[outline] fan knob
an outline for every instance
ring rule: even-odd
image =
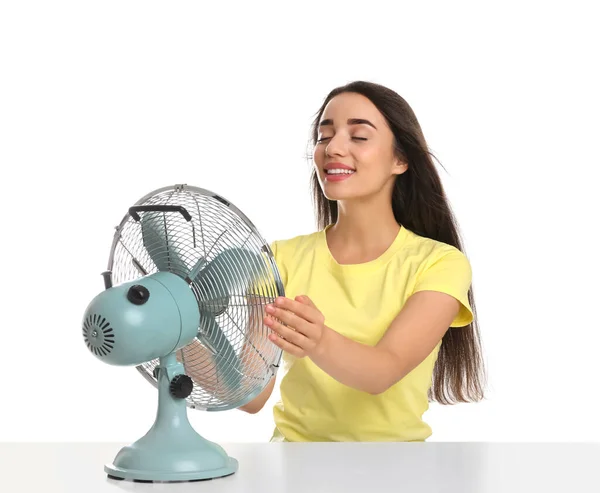
[[[169,389],[170,393],[173,397],[182,399],[188,397],[192,393],[193,387],[193,380],[188,375],[182,374],[177,374],[171,381],[169,385]]]
[[[134,285],[130,287],[127,293],[127,299],[132,303],[137,305],[141,305],[147,302],[150,296],[149,290],[145,286],[139,285]]]

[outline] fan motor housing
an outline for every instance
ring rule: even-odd
[[[125,366],[137,365],[164,356],[189,343],[197,334],[200,316],[198,305],[195,297],[187,282],[177,275],[166,272],[159,272],[133,281],[109,288],[98,294],[89,304],[83,317],[83,335],[87,346],[94,355],[109,364]]]

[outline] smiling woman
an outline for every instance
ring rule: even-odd
[[[274,407],[275,428],[272,441],[423,441],[433,432],[422,417],[432,399],[444,404],[456,402],[475,402],[483,398],[484,374],[471,282],[471,264],[462,250],[458,229],[417,119],[407,102],[395,92],[380,85],[358,81],[333,90],[324,101],[315,118],[312,137],[314,163],[312,181],[318,228],[314,233],[273,242],[272,247],[287,295],[267,310],[270,315],[262,321],[272,330],[270,341],[283,349],[285,373],[281,382],[281,399]],[[243,410],[256,413],[266,402],[272,390],[272,385]]]
[[[331,200],[347,202],[346,198],[352,198],[353,204],[367,196],[378,196],[389,201],[395,177],[407,170],[407,164],[400,155],[394,156],[394,136],[384,117],[368,98],[359,93],[344,92],[331,99],[324,112],[325,116],[318,124],[318,136],[314,152],[315,172],[323,194]],[[337,175],[341,169],[352,170],[349,174]],[[356,118],[356,114],[369,116],[367,118]],[[343,186],[336,186],[339,182],[344,182]]]

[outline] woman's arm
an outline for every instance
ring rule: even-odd
[[[281,297],[272,311],[273,315],[287,325],[275,321],[265,320],[278,335],[273,337],[273,342],[286,351],[298,357],[308,357],[326,373],[347,386],[372,394],[382,393],[403,378],[427,357],[439,342],[459,312],[460,304],[456,298],[441,292],[424,290],[411,295],[380,341],[374,346],[363,344],[344,336],[325,325],[323,315],[308,297],[300,296],[293,300]]]
[[[431,291],[421,291],[411,296],[403,308],[393,321],[380,341],[374,347],[356,342],[330,329],[325,330],[322,343],[316,353],[310,356],[314,363],[337,380],[349,386],[375,395],[383,392],[402,379],[424,360],[440,341],[459,311],[459,302],[448,294]]]

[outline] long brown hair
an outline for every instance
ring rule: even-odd
[[[398,223],[418,235],[446,243],[464,252],[456,220],[450,206],[421,128],[412,109],[406,101],[394,91],[381,85],[363,81],[356,81],[332,90],[326,97],[313,122],[311,132],[312,146],[316,145],[318,137],[318,125],[327,104],[335,96],[345,92],[358,93],[368,98],[384,116],[394,136],[394,144],[397,155],[408,163],[408,170],[396,177],[392,195],[392,207],[395,218]],[[432,384],[428,394],[429,400],[434,400],[442,404],[453,404],[459,402],[473,402],[484,399],[484,386],[485,372],[472,285],[468,293],[468,299],[474,315],[474,321],[467,326],[448,330],[444,335],[434,370]],[[322,229],[337,221],[338,210],[337,203],[326,198],[321,189],[314,166],[310,182],[318,229]]]

